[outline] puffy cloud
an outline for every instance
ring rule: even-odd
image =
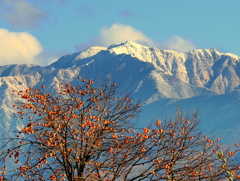
[[[168,41],[167,46],[168,49],[175,50],[181,52],[186,52],[197,48],[197,46],[190,42],[179,36],[176,35],[174,36]]]
[[[118,44],[122,43],[126,41],[130,41],[138,43],[144,45],[161,49],[166,49],[175,50],[180,52],[184,52],[192,50],[197,48],[197,46],[192,43],[181,37],[176,35],[172,37],[167,41],[165,42],[159,41],[155,41],[145,35],[140,31],[137,30],[130,26],[117,23],[115,24],[114,24],[110,27],[105,27],[100,30],[100,35],[97,37],[93,38],[86,42],[83,42],[76,46],[75,47],[76,51],[80,51],[87,48],[91,46],[102,46],[106,47],[113,44]]]
[[[137,30],[136,31],[133,27],[126,25],[118,24],[114,24],[109,28],[103,28],[100,33],[101,37],[100,39],[105,46],[108,45],[116,43],[120,43],[125,41],[129,41],[138,42],[149,46],[153,46],[155,45],[153,41],[154,40],[152,40],[144,35],[143,33]]]
[[[2,11],[3,11],[1,15],[3,17],[13,26],[17,27],[30,28],[38,28],[40,24],[40,22],[46,19],[47,19],[46,12],[43,11],[31,3],[24,0],[3,0],[2,4]]]
[[[31,64],[39,64],[39,62],[35,60],[35,58],[43,49],[41,45],[35,37],[30,34],[26,32],[9,32],[8,30],[4,29],[0,29],[0,65],[13,64],[22,64],[26,63]]]
[[[118,23],[114,24],[110,27],[111,28],[105,27],[100,30],[100,36],[92,39],[87,42],[84,42],[76,46],[76,50],[82,50],[90,46],[108,46],[112,44],[119,44],[126,41],[130,41],[142,44],[148,46],[155,46],[155,45],[154,41],[149,38],[142,33],[142,32],[137,30],[132,27],[127,25],[123,25]]]

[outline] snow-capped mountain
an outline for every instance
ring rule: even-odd
[[[226,133],[238,132],[240,128],[240,122],[237,121],[240,116],[239,106],[240,104],[239,98],[240,72],[240,57],[229,53],[221,53],[214,49],[201,49],[183,53],[170,50],[161,50],[144,46],[131,42],[127,42],[117,45],[112,45],[108,47],[90,47],[83,51],[63,56],[57,61],[46,67],[42,67],[34,65],[10,65],[0,67],[0,113],[2,117],[0,127],[3,134],[9,134],[12,130],[22,127],[23,123],[15,120],[12,116],[13,111],[12,104],[18,99],[10,94],[12,89],[20,90],[29,87],[40,87],[43,83],[47,87],[49,92],[56,88],[59,82],[73,82],[78,75],[95,80],[104,80],[109,77],[118,84],[119,90],[132,92],[135,99],[141,99],[145,104],[143,111],[139,118],[139,124],[146,124],[149,119],[154,119],[156,115],[163,119],[167,114],[172,114],[172,110],[179,106],[187,109],[198,108],[201,115],[202,122],[202,126],[209,131],[213,130],[217,133],[231,135]],[[235,141],[240,136],[240,132],[232,134],[236,136]]]

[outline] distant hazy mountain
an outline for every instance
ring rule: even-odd
[[[55,88],[59,82],[73,82],[78,75],[100,81],[110,77],[117,83],[120,90],[125,91],[132,92],[135,99],[141,99],[145,104],[143,111],[139,118],[139,124],[143,125],[157,116],[163,119],[166,115],[171,115],[177,106],[183,107],[183,109],[187,111],[193,108],[199,109],[202,121],[201,126],[205,128],[208,132],[214,130],[213,134],[221,134],[226,140],[230,138],[236,140],[240,137],[240,120],[240,113],[239,109],[240,105],[240,86],[240,57],[229,53],[221,53],[214,49],[199,49],[184,53],[180,53],[172,50],[161,50],[144,46],[131,42],[127,42],[117,45],[112,45],[107,48],[103,47],[90,47],[83,51],[63,56],[57,61],[46,67],[42,67],[34,65],[9,65],[0,67],[0,111],[1,119],[0,129],[3,134],[10,134],[12,130],[20,129],[24,123],[15,120],[12,116],[13,111],[12,104],[18,99],[10,94],[12,89],[21,90],[30,87],[39,87],[43,84],[47,86],[49,93]]]

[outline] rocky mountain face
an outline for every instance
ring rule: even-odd
[[[149,72],[153,78],[161,77],[166,84],[172,87],[172,82],[168,83],[167,79],[175,79],[179,81],[183,84],[187,84],[195,87],[208,89],[218,94],[222,94],[229,93],[239,88],[240,59],[238,56],[228,53],[221,53],[214,49],[202,49],[190,51],[191,52],[181,53],[170,50],[160,50],[143,46],[132,42],[128,42],[118,45],[113,45],[107,48],[99,47],[92,47],[81,52],[70,55],[64,56],[50,66],[61,68],[68,68],[88,66],[93,63],[95,69],[98,68],[103,68],[110,73],[109,70],[103,65],[113,66],[115,70],[110,72],[118,74],[124,69],[125,70],[129,69],[130,72],[136,72],[140,75],[145,74],[144,70],[149,69]],[[162,88],[159,92],[162,92],[163,97],[176,97],[180,98],[191,97],[194,95],[190,94],[184,95],[183,91],[173,95],[171,94],[167,95]],[[161,84],[161,80],[156,80],[157,84]],[[138,65],[137,70],[133,69]],[[106,74],[105,71],[102,73]]]
[[[34,65],[9,65],[0,67],[0,109],[1,119],[0,129],[3,134],[10,134],[12,130],[19,129],[23,126],[24,121],[18,121],[12,116],[14,112],[12,104],[19,100],[11,94],[12,89],[19,90],[25,89],[28,87],[39,87],[43,84],[46,86],[49,92],[57,88],[59,82],[67,82],[74,83],[75,77],[80,76],[101,81],[109,77],[118,84],[120,91],[125,91],[132,92],[135,99],[140,99],[146,104],[143,107],[143,112],[139,119],[139,124],[145,124],[149,118],[154,118],[155,116],[164,117],[168,114],[173,113],[169,110],[174,110],[177,105],[187,109],[198,108],[202,116],[202,126],[209,131],[213,130],[220,134],[224,133],[235,134],[240,126],[240,122],[236,119],[240,118],[239,107],[240,103],[239,99],[240,71],[240,57],[229,53],[221,53],[214,49],[201,49],[183,53],[170,50],[161,50],[144,46],[131,42],[126,42],[118,45],[112,45],[107,48],[103,47],[91,47],[83,51],[63,56],[58,61],[46,67],[42,67]]]

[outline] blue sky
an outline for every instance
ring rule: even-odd
[[[108,46],[112,44],[117,44],[128,40],[137,42],[162,49],[171,49],[183,52],[201,48],[215,48],[222,52],[229,52],[240,56],[240,13],[239,9],[240,5],[240,0],[233,0],[229,1],[223,0],[128,0],[115,1],[111,0],[24,0],[0,0],[0,65],[19,63],[30,63],[42,65],[47,65],[56,60],[62,55],[82,50],[90,46]]]

